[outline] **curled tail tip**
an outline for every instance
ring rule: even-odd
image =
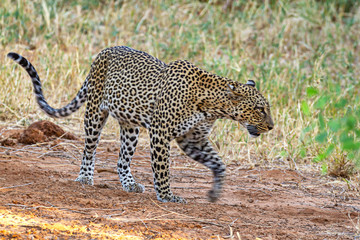
[[[7,55],[7,57],[11,59],[16,61],[17,60],[21,57],[19,54],[13,52],[9,52]]]
[[[26,58],[25,58],[18,54],[13,52],[9,52],[7,55],[7,57],[13,60],[22,66],[22,67],[27,68],[31,65]]]

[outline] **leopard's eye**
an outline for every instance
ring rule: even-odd
[[[260,111],[261,113],[265,115],[266,113],[265,112],[265,108],[261,106],[256,106],[255,109]]]

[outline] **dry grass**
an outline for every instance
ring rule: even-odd
[[[318,110],[313,106],[319,96],[309,99],[310,115],[304,115],[300,104],[306,97],[306,89],[310,86],[316,87],[321,93],[337,83],[342,87],[341,96],[333,94],[331,101],[335,101],[340,97],[346,97],[349,107],[358,109],[359,104],[360,74],[358,41],[360,37],[360,7],[354,2],[348,1],[343,4],[336,4],[332,1],[264,1],[234,1],[232,5],[226,7],[219,1],[113,1],[109,3],[93,1],[68,1],[64,3],[56,1],[17,1],[3,0],[0,9],[0,45],[0,66],[0,120],[25,125],[39,119],[47,118],[38,108],[31,93],[32,87],[27,75],[5,57],[7,52],[16,51],[28,58],[36,68],[42,80],[45,95],[51,105],[59,107],[71,100],[82,84],[94,58],[99,51],[109,46],[124,45],[148,52],[166,62],[178,59],[187,59],[205,70],[243,82],[254,78],[259,88],[270,101],[276,126],[273,131],[255,140],[250,140],[244,130],[236,123],[225,120],[218,121],[211,137],[226,162],[237,160],[250,164],[288,164],[291,168],[310,163],[323,149],[314,139],[319,129],[315,126]],[[73,128],[82,129],[82,119],[84,107],[79,112],[66,119],[58,120],[62,125],[71,124]],[[110,120],[105,129],[105,134],[114,134],[119,138],[117,122]],[[325,116],[328,120],[344,112],[329,112]],[[333,157],[329,157],[328,162],[335,161]],[[311,131],[303,130],[312,125]]]

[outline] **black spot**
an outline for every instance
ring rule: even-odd
[[[28,61],[24,58],[22,58],[19,63],[21,66],[26,67],[28,63]]]

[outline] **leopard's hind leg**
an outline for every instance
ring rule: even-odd
[[[130,165],[134,152],[135,154],[136,147],[138,140],[139,131],[139,127],[134,127],[123,125],[121,125],[120,136],[121,145],[117,167],[118,174],[124,190],[128,192],[136,192],[140,193],[145,191],[144,186],[138,183],[136,183],[131,173]]]
[[[93,63],[88,77],[87,92],[87,102],[84,120],[85,138],[85,146],[79,175],[76,180],[77,181],[86,184],[93,185],[93,180],[96,150],[100,137],[101,132],[109,115],[109,113],[106,100],[103,98],[104,94],[104,86],[106,82],[108,71],[108,64],[110,49],[106,49],[99,53]]]
[[[85,130],[85,146],[79,176],[74,180],[85,184],[93,185],[93,180],[95,160],[96,149],[99,141],[101,132],[105,124],[109,114],[108,111],[99,109],[94,111],[88,105],[85,114],[84,126]]]

